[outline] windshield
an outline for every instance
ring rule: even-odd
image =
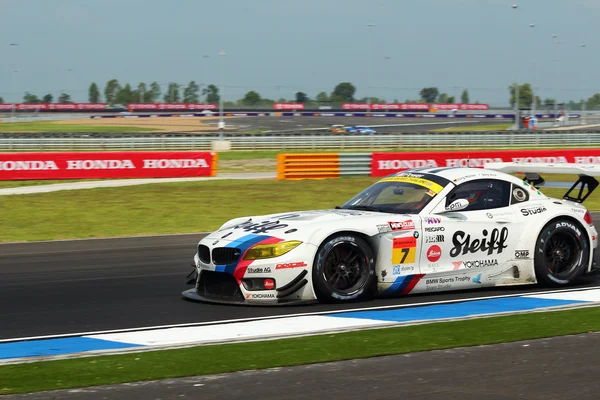
[[[411,214],[419,213],[443,188],[440,184],[424,178],[413,176],[392,176],[383,179],[369,187],[340,207],[343,209],[350,209],[383,212],[388,213]]]

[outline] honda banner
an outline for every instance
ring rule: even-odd
[[[210,152],[191,152],[181,151],[179,152],[102,152],[8,153],[0,153],[0,180],[88,179],[121,178],[148,178],[181,177],[215,176],[217,155]]]
[[[449,111],[450,110],[461,110],[476,111],[489,110],[489,104],[432,104],[431,107],[432,109]]]
[[[217,110],[218,108],[217,104],[203,104],[181,103],[129,103],[127,106],[129,110],[166,110],[170,111],[179,110]]]
[[[532,162],[555,163],[600,164],[600,149],[565,149],[563,150],[508,150],[486,151],[432,152],[372,153],[371,166],[371,177],[384,176],[397,172],[418,167],[483,167],[485,163],[498,162],[515,162],[528,163]]]
[[[0,104],[0,111],[9,111],[13,109],[18,110],[44,110],[42,111],[51,110],[56,110],[60,111],[63,110],[67,111],[72,110],[106,110],[106,104],[102,103],[50,103],[28,104],[16,103],[18,104]]]
[[[274,103],[273,106],[275,110],[303,110],[305,109],[305,105],[301,103]]]
[[[387,104],[376,104],[370,104],[370,110],[375,110],[380,111],[384,110],[395,111],[418,111],[441,110],[486,110],[490,109],[488,104],[433,104],[411,103]],[[368,105],[365,103],[346,103],[341,105],[343,110],[368,110]]]

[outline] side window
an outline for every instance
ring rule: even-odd
[[[512,186],[511,197],[511,204],[516,204],[526,202],[529,200],[529,194],[527,190],[517,185],[513,184]]]
[[[503,207],[507,207],[510,203],[511,193],[510,195],[511,183],[499,180],[489,179],[482,179],[463,183],[457,187],[446,197],[446,206],[458,199],[467,199],[470,205],[463,211],[485,210]]]

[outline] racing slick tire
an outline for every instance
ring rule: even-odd
[[[588,266],[590,254],[589,249],[589,242],[585,230],[576,222],[570,219],[562,218],[550,222],[543,228],[536,242],[534,260],[535,272],[539,282],[556,287],[571,285],[586,272]]]
[[[319,248],[316,255],[312,272],[313,286],[319,302],[340,302],[366,300],[374,295],[376,288],[375,262],[373,251],[365,240],[357,235],[345,233],[333,236],[325,240]]]

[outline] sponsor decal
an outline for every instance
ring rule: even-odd
[[[305,267],[307,266],[306,262],[293,262],[291,263],[287,263],[277,264],[275,268],[276,270],[279,269],[285,269],[300,268]]]
[[[482,260],[465,261],[451,262],[454,266],[454,270],[460,269],[461,267],[470,269],[473,268],[477,268],[495,266],[499,265],[497,259],[486,259]]]
[[[422,178],[410,176],[393,176],[391,177],[385,178],[379,181],[382,182],[402,182],[415,184],[429,189],[433,191],[437,194],[443,190],[442,186],[432,181]]]
[[[494,215],[488,212],[487,214],[486,212],[486,216],[491,219],[493,219],[494,216],[492,216]]]
[[[437,235],[433,235],[425,236],[425,243],[443,243],[444,241],[444,235],[439,234]]]
[[[250,274],[259,273],[270,273],[272,272],[270,267],[248,267],[246,271],[246,273]]]
[[[415,259],[416,251],[416,239],[413,237],[404,237],[400,238],[394,238],[392,248],[392,264],[410,264],[414,263]]]
[[[576,232],[579,237],[581,234],[581,232],[578,227],[573,224],[566,222],[561,222],[556,224],[556,228],[568,228]]]
[[[474,283],[481,284],[481,274],[477,274],[476,276],[472,278],[472,282]]]
[[[522,209],[520,209],[521,213],[523,216],[527,216],[539,214],[544,212],[548,210],[543,206],[536,206],[534,207],[530,207]]]
[[[522,201],[526,200],[527,196],[525,191],[523,189],[519,188],[515,188],[512,193],[513,193],[514,198],[518,201]]]
[[[384,233],[392,231],[392,228],[387,224],[381,224],[376,226],[379,233]]]
[[[586,213],[586,209],[576,208],[571,208],[571,210],[575,213],[585,214]]]
[[[418,231],[414,231],[413,233],[413,237],[416,238],[420,237],[419,236],[419,232]]]
[[[456,203],[451,203],[446,207],[444,208],[448,211],[454,211],[456,209],[460,208],[460,204]]]
[[[426,217],[425,219],[428,225],[429,224],[437,224],[441,223],[441,218],[437,217]]]
[[[475,268],[486,267],[495,266],[499,265],[497,259],[484,259],[486,260],[481,260],[469,261],[463,262],[463,265],[467,268]]]
[[[425,227],[424,230],[426,232],[430,232],[428,233],[435,232],[441,232],[445,231],[445,227]]]
[[[246,296],[247,299],[273,299],[277,296],[273,293],[268,293],[264,294],[256,293],[247,293]]]
[[[265,279],[263,283],[265,289],[270,290],[274,289],[275,285],[275,283],[273,279]]]
[[[427,250],[426,254],[428,261],[433,262],[435,262],[439,260],[441,256],[441,248],[437,245],[433,245]]]
[[[495,253],[500,254],[506,247],[507,249],[506,241],[508,237],[508,229],[504,227],[501,229],[495,228],[489,232],[486,229],[482,230],[482,234],[483,238],[479,239],[472,239],[470,234],[467,234],[463,231],[459,231],[455,232],[452,238],[453,247],[450,252],[450,257],[456,257],[460,255],[465,255],[471,253],[484,252],[490,255]]]
[[[425,282],[427,291],[443,290],[452,288],[454,283],[463,283],[471,281],[471,276],[456,276],[452,277],[428,278]]]
[[[411,273],[415,271],[415,269],[416,269],[414,265],[394,265],[396,266],[392,266],[392,274],[395,275],[403,275],[407,273]]]
[[[529,257],[529,250],[515,250],[515,257],[516,259],[527,258]]]
[[[428,263],[427,267],[431,269],[435,272],[439,267],[440,269],[440,264],[438,263]]]
[[[415,229],[415,225],[413,221],[411,220],[406,220],[408,221],[396,222],[388,222],[389,227],[392,231],[403,230],[413,230]]]
[[[267,221],[269,220],[258,223],[253,223],[252,221],[248,221],[238,225],[234,226],[233,229],[241,229],[247,232],[252,232],[250,233],[257,234],[266,233],[273,230],[277,230],[282,229],[289,226],[286,224],[280,224],[279,221]]]

